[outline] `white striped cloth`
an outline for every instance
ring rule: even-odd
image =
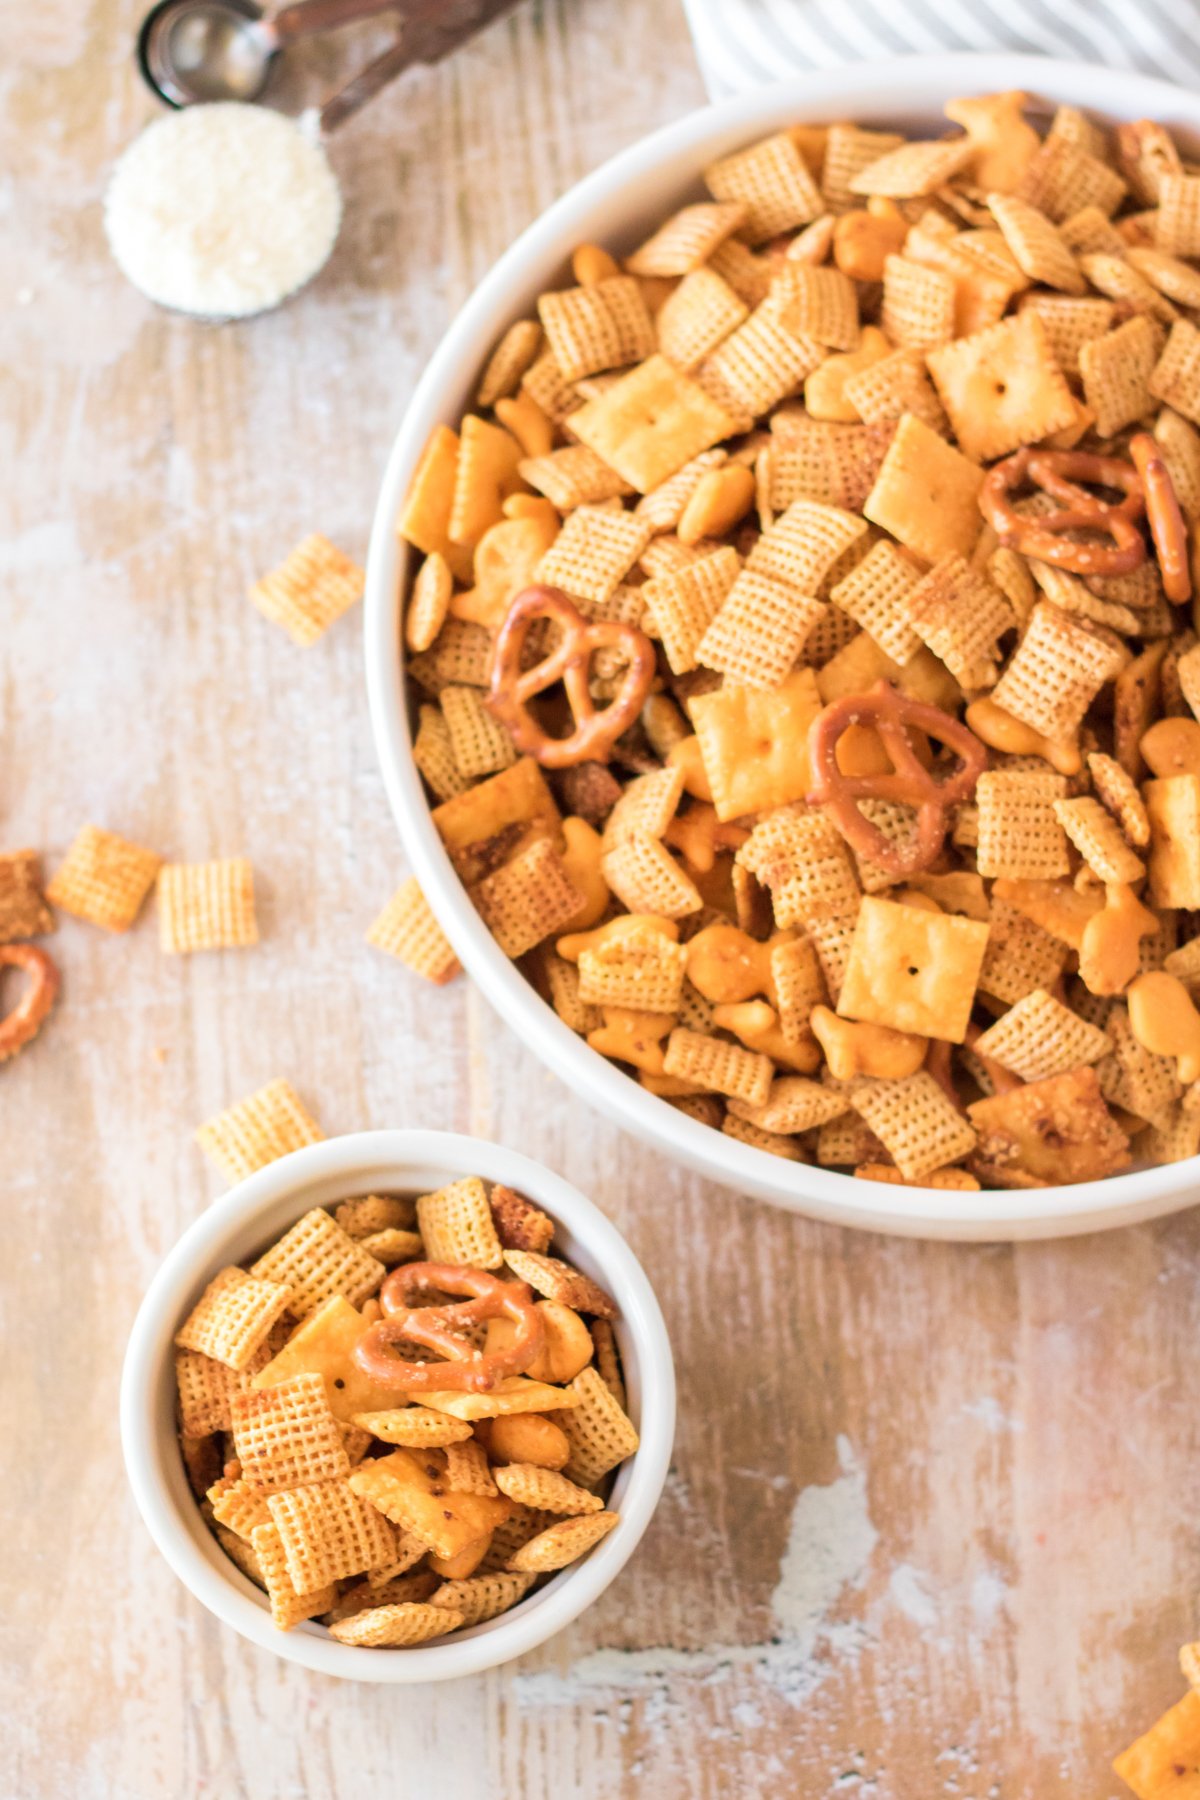
[[[1200,76],[1200,0],[683,0],[704,78],[713,98],[725,97],[798,72],[895,57],[951,51],[998,51],[1025,52],[1137,70],[1184,83]]]

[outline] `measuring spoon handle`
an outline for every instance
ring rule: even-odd
[[[320,33],[385,12],[399,10],[398,0],[295,0],[292,4],[268,12],[263,22],[272,39],[273,47],[278,48],[297,39]]]
[[[320,113],[320,125],[323,136],[333,132],[402,71],[419,64],[432,64],[456,49],[472,35],[512,8],[517,0],[410,0],[398,8],[404,21],[400,36],[325,104]],[[318,5],[358,5],[361,0],[305,0],[296,10]]]

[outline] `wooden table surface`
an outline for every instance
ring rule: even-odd
[[[65,917],[52,944],[64,971],[63,1003],[35,1046],[0,1073],[0,1156],[3,1166],[5,1695],[0,1791],[19,1800],[449,1795],[458,1800],[790,1795],[909,1800],[1102,1800],[1118,1790],[1107,1761],[1181,1690],[1175,1647],[1196,1632],[1200,1431],[1191,1378],[1200,1323],[1200,1217],[1055,1245],[956,1247],[852,1234],[781,1215],[680,1172],[587,1110],[528,1053],[465,982],[436,993],[364,944],[364,930],[405,870],[368,735],[356,616],[303,652],[248,607],[245,586],[313,527],[361,555],[384,456],[417,376],[449,317],[500,250],[553,197],[612,152],[704,99],[677,0],[529,0],[450,66],[405,78],[344,131],[332,151],[349,209],[335,260],[312,289],[279,313],[218,330],[157,312],[124,285],[106,255],[99,204],[112,157],[155,112],[132,69],[135,0],[47,0],[24,14],[0,75],[3,468],[0,846],[41,846],[51,867],[87,819],[182,858],[248,853],[260,888],[261,946],[173,960],[159,955],[152,911],[123,939]],[[437,1689],[351,1688],[287,1666],[223,1629],[177,1584],[136,1517],[119,1458],[115,1407],[122,1349],[140,1295],[166,1249],[223,1185],[191,1141],[194,1125],[279,1073],[291,1078],[330,1134],[407,1123],[470,1131],[522,1147],[586,1189],[626,1232],[657,1286],[676,1348],[681,1406],[675,1461],[658,1517],[626,1573],[584,1620],[513,1667]],[[317,83],[344,63],[317,45],[300,71]]]

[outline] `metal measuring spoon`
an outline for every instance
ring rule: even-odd
[[[323,134],[332,130],[396,75],[414,64],[435,62],[514,4],[514,0],[299,0],[276,11],[266,11],[251,0],[159,0],[142,24],[137,46],[138,63],[148,83],[163,100],[175,107],[222,101],[252,102],[263,94],[276,56],[290,42],[389,11],[401,16],[401,30],[395,41],[325,105],[319,119]]]

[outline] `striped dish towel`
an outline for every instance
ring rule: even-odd
[[[1200,78],[1200,7],[1195,0],[683,0],[709,94],[719,99],[804,70],[828,68],[854,62],[950,51],[1006,51],[1032,53],[1137,70],[1181,82]]]

